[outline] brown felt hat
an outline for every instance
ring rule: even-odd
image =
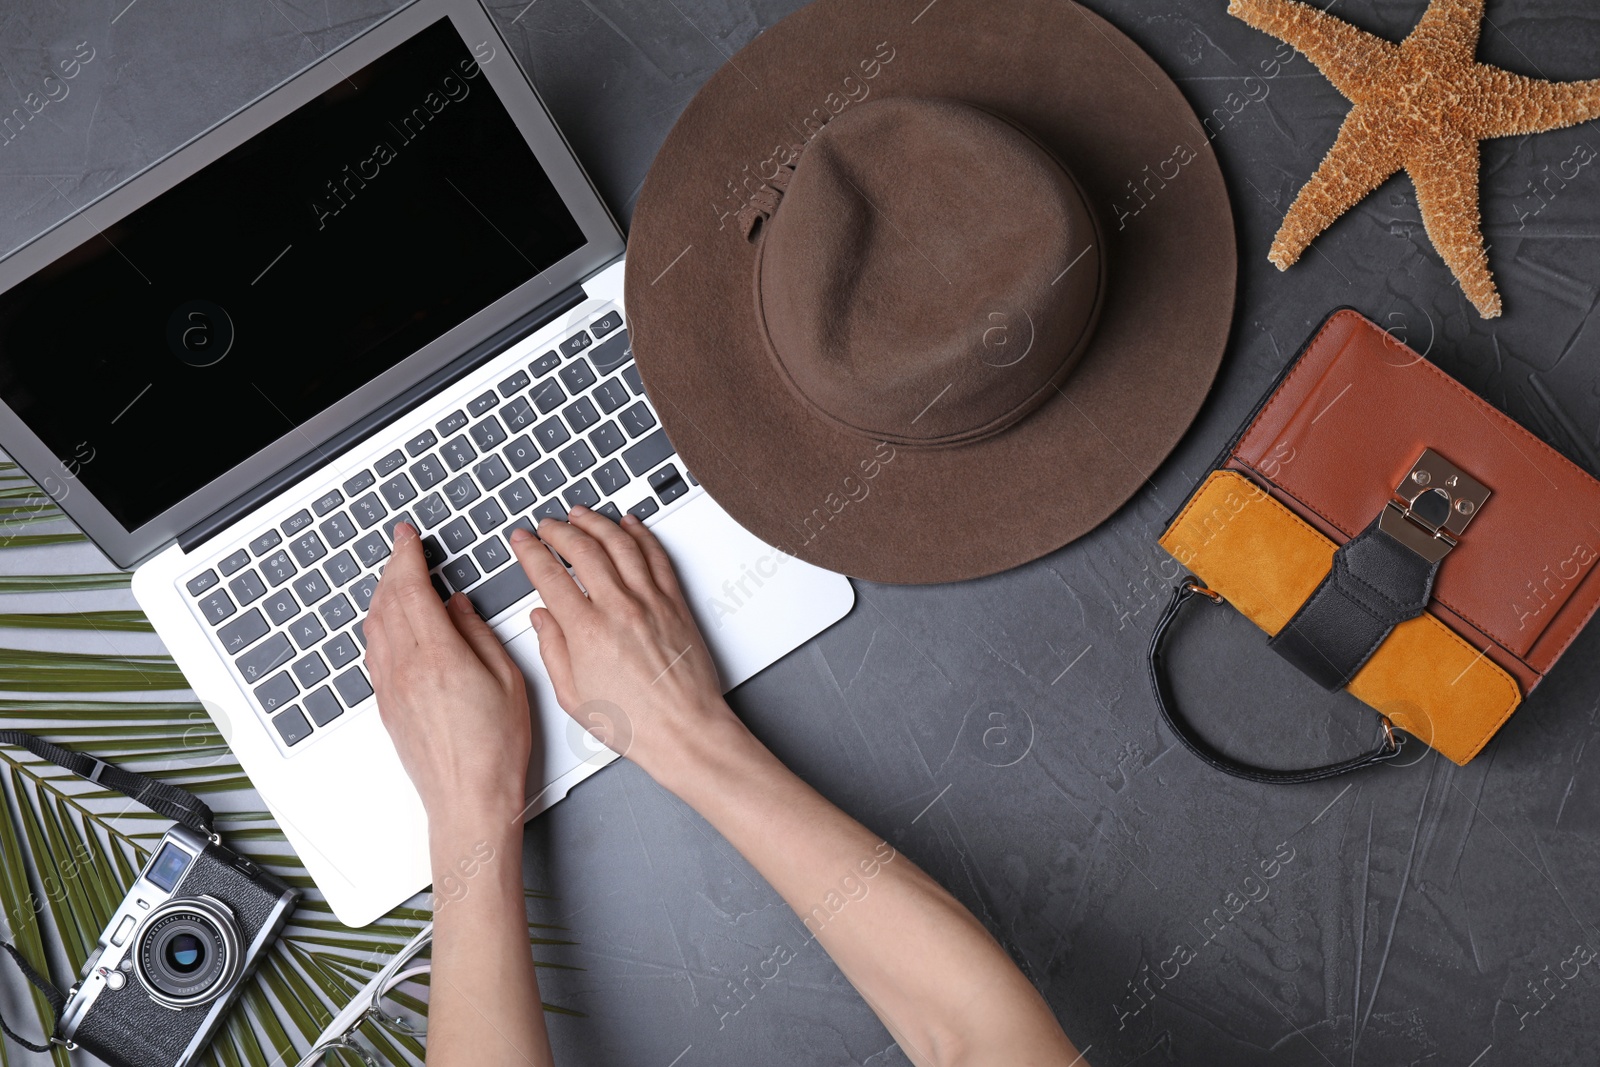
[[[1136,493],[1185,432],[1209,389],[1228,341],[1237,253],[1226,189],[1206,134],[1175,85],[1134,43],[1092,12],[1064,0],[817,0],[739,51],[703,88],[673,128],[642,189],[630,238],[625,289],[636,360],[668,433],[689,468],[731,515],[760,538],[806,561],[869,580],[926,584],[991,574],[1039,557],[1090,531]]]

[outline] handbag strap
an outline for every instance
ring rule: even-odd
[[[182,788],[157,781],[145,775],[123,769],[94,757],[53,744],[27,732],[0,729],[0,743],[19,746],[84,778],[120,793],[155,812],[207,837],[215,837],[213,812],[202,800]]]
[[[1216,605],[1224,602],[1221,596],[1206,588],[1193,578],[1186,578],[1176,587],[1172,599],[1155,627],[1149,650],[1150,675],[1158,709],[1170,730],[1191,753],[1215,769],[1246,780],[1275,784],[1295,784],[1319,781],[1387,761],[1399,755],[1404,739],[1397,734],[1388,718],[1380,715],[1384,735],[1378,747],[1364,754],[1334,763],[1302,770],[1273,770],[1240,761],[1221,752],[1199,735],[1178,711],[1167,675],[1164,654],[1169,630],[1186,604],[1198,595]]]

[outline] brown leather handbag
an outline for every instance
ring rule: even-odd
[[[1600,482],[1356,311],[1341,308],[1316,330],[1166,529],[1159,543],[1195,576],[1181,582],[1155,631],[1150,652],[1152,681],[1162,715],[1183,744],[1201,759],[1230,774],[1268,783],[1313,781],[1393,758],[1401,748],[1400,729],[1460,765],[1473,758],[1558,660],[1600,605]],[[1183,605],[1196,598],[1231,604],[1269,635],[1268,645],[1329,690],[1345,689],[1378,711],[1383,733],[1375,749],[1341,762],[1305,770],[1268,770],[1232,758],[1211,745],[1178,713],[1167,678],[1162,651]]]

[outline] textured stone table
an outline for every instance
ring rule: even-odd
[[[1345,781],[1284,790],[1237,782],[1202,767],[1157,726],[1142,654],[1172,571],[1153,541],[1167,516],[1314,323],[1334,305],[1354,304],[1591,470],[1600,468],[1600,240],[1600,131],[1594,125],[1485,146],[1482,172],[1484,225],[1509,314],[1493,324],[1477,319],[1424,238],[1410,181],[1393,179],[1330,230],[1301,265],[1281,275],[1264,258],[1280,216],[1330,144],[1348,105],[1305,61],[1225,15],[1223,0],[1090,0],[1165,65],[1208,124],[1232,194],[1242,260],[1233,339],[1215,392],[1182,446],[1120,514],[1090,537],[1012,573],[952,588],[893,588],[860,583],[852,616],[737,691],[733,701],[755,730],[807,779],[930,871],[979,915],[1041,989],[1093,1064],[1590,1064],[1600,995],[1600,783],[1588,747],[1600,731],[1600,628],[1591,628],[1479,759],[1463,770],[1433,756]],[[554,956],[579,970],[545,972],[546,998],[588,1015],[551,1020],[561,1065],[899,1064],[907,1060],[782,902],[690,811],[629,765],[593,778],[527,831],[527,880],[557,898],[539,906],[580,944]],[[113,0],[91,3],[8,0],[0,14],[0,99],[9,111],[83,41],[95,50],[70,89],[0,151],[0,249],[13,248],[218,120],[388,11],[388,0]],[[611,207],[626,221],[651,158],[682,106],[725,57],[798,5],[785,0],[517,0],[495,15]],[[1177,656],[1182,694],[1235,751],[1283,764],[1349,752],[1369,742],[1370,718],[1351,698],[1324,695],[1267,652],[1258,633],[1231,612],[1205,613],[1187,628]],[[1564,80],[1600,76],[1600,13],[1583,0],[1493,0],[1480,57],[1519,72]],[[1395,40],[1422,14],[1424,0],[1336,0],[1336,14]],[[950,514],[980,537],[1004,537],[1004,517],[988,528],[953,497]],[[757,976],[781,945],[797,954],[771,981]]]

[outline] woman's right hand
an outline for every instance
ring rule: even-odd
[[[635,516],[626,516],[620,526],[587,508],[573,508],[567,523],[548,519],[539,525],[537,537],[520,528],[512,534],[511,547],[545,603],[531,613],[544,665],[563,709],[607,746],[631,759],[665,785],[696,743],[727,729],[744,730],[723,699],[716,670],[662,545]],[[551,551],[571,562],[577,582]]]

